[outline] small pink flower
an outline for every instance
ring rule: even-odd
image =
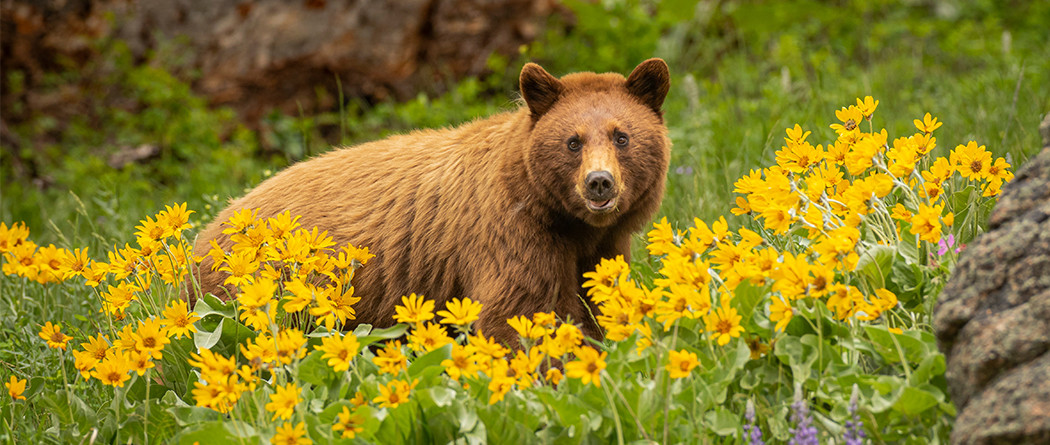
[[[947,239],[943,238],[938,242],[939,247],[938,254],[939,256],[943,256],[948,252],[950,248],[954,246],[955,240],[953,234],[949,234]],[[961,250],[961,245],[960,248],[955,249],[954,252],[957,253]]]

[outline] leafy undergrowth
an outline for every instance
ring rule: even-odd
[[[392,328],[354,327],[354,274],[372,258],[366,247],[336,245],[325,232],[299,226],[294,214],[259,220],[249,208],[225,223],[236,244],[230,252],[214,247],[208,254],[239,290],[228,302],[208,295],[190,307],[179,297],[199,262],[186,239],[192,212],[182,203],[141,221],[134,241],[93,260],[87,250],[36,246],[24,224],[0,225],[0,250],[4,257],[0,313],[8,331],[3,376],[10,396],[1,398],[0,416],[8,442],[163,443],[624,443],[927,443],[946,440],[956,412],[946,393],[945,364],[931,333],[931,310],[965,240],[977,234],[1003,184],[1011,179],[1010,165],[974,142],[938,133],[956,147],[946,159],[931,156],[940,122],[928,114],[913,122],[918,132],[893,138],[872,119],[880,102],[868,97],[836,112],[836,140],[814,146],[802,126],[789,127],[774,165],[736,180],[735,232],[724,217],[679,230],[663,220],[648,233],[649,258],[634,269],[620,258],[605,259],[584,276],[588,297],[602,308],[596,319],[606,332],[604,342],[584,338],[575,321],[553,313],[525,314],[507,321],[520,333],[520,344],[500,345],[471,327],[484,307],[475,301],[455,299],[442,309],[417,294],[402,297]],[[36,315],[59,307],[76,315],[76,324],[61,326]]]

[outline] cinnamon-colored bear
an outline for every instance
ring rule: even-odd
[[[228,252],[233,244],[219,225],[242,208],[259,208],[258,217],[269,217],[287,211],[300,216],[302,227],[325,229],[338,245],[366,246],[376,255],[355,277],[357,322],[381,327],[392,325],[394,310],[403,295],[418,293],[436,301],[437,310],[453,298],[470,298],[484,305],[476,327],[506,344],[517,345],[516,334],[505,321],[514,316],[553,311],[561,318],[571,317],[591,338],[603,337],[593,317],[600,315],[581,287],[582,274],[595,268],[602,258],[629,257],[631,236],[650,220],[661,202],[671,145],[660,109],[671,85],[667,66],[661,59],[650,59],[637,66],[626,80],[621,74],[574,73],[557,79],[535,64],[525,65],[519,78],[524,107],[449,129],[422,130],[332,152],[287,168],[230,205],[197,237],[195,255],[205,255],[213,238]],[[200,267],[202,290],[223,296],[224,272],[212,272],[209,258]]]

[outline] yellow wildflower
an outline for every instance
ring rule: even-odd
[[[316,346],[315,350],[323,351],[322,359],[328,359],[328,365],[338,372],[347,371],[352,361],[359,351],[360,345],[356,337],[351,332],[341,336],[338,334],[322,338],[322,346]]]
[[[278,426],[274,435],[270,441],[272,445],[310,445],[314,442],[307,437],[306,427],[304,422],[300,422],[293,427],[290,422],[285,422],[282,426]]]
[[[704,317],[704,321],[708,331],[714,332],[715,338],[720,346],[728,344],[732,337],[739,337],[744,330],[740,323],[742,316],[738,314],[736,308],[729,308],[721,307]]]
[[[430,320],[434,318],[433,312],[435,304],[433,300],[424,300],[424,296],[413,293],[409,296],[402,296],[402,303],[404,304],[395,307],[396,314],[394,316],[395,321],[402,323],[416,323]]]
[[[274,413],[271,420],[275,420],[279,418],[286,420],[290,419],[293,413],[294,409],[302,400],[300,396],[301,390],[295,383],[289,383],[284,386],[275,386],[275,394],[268,395],[271,401],[265,405],[266,411]]]
[[[842,122],[842,124],[831,124],[830,127],[836,131],[836,133],[840,135],[858,131],[858,125],[864,117],[860,109],[857,106],[851,105],[848,107],[843,107],[842,109],[835,112],[836,118]]]
[[[528,318],[524,316],[518,316],[507,320],[508,324],[523,338],[534,340],[542,338],[546,332],[542,327],[536,325]]]
[[[60,332],[61,326],[57,325],[53,325],[49,320],[42,328],[39,334],[39,336],[47,342],[48,347],[53,348],[59,348],[65,350],[68,342],[73,338]]]
[[[775,296],[771,297],[772,303],[770,306],[770,321],[776,322],[775,331],[783,332],[793,316],[794,311],[789,301],[786,300],[782,297]]]
[[[94,377],[99,380],[104,384],[116,387],[123,387],[125,382],[130,379],[129,368],[126,357],[122,354],[111,352],[108,357],[97,364],[91,374]]]
[[[988,177],[990,168],[992,164],[991,153],[985,150],[985,145],[978,146],[975,141],[970,141],[966,146],[958,145],[955,150],[951,150],[950,159],[951,163],[962,176],[973,181],[977,181]]]
[[[475,302],[468,298],[461,299],[455,298],[446,303],[446,310],[438,311],[437,315],[443,317],[440,323],[444,324],[463,325],[468,325],[478,319],[483,305],[479,302]]]
[[[683,349],[680,351],[669,351],[669,363],[664,367],[669,373],[670,378],[678,379],[688,377],[693,369],[699,365],[698,357],[696,354]]]
[[[577,360],[564,364],[566,377],[581,379],[582,384],[587,384],[593,382],[597,387],[601,387],[600,376],[601,371],[606,368],[606,364],[605,359],[608,353],[604,351],[599,354],[595,349],[588,346],[578,347],[574,352],[577,358]]]
[[[6,381],[4,384],[8,391],[9,395],[13,401],[26,400],[26,399],[23,395],[27,382],[25,379],[18,379],[16,376],[12,375],[7,383]]]
[[[870,120],[876,109],[880,101],[874,99],[870,96],[866,96],[862,101],[859,97],[857,100],[857,106],[862,114],[863,114],[864,118]]]
[[[927,112],[924,117],[922,121],[915,119],[914,124],[918,130],[922,132],[927,134],[931,133],[943,124],[935,117],[931,117],[931,114]]]
[[[381,395],[373,399],[373,403],[380,404],[381,407],[391,408],[395,408],[401,404],[408,402],[411,390],[415,387],[417,381],[412,383],[411,385],[407,382],[399,380],[393,380],[387,385],[379,385]]]
[[[195,312],[189,311],[188,307],[188,303],[182,300],[173,300],[170,305],[163,312],[164,319],[162,321],[169,336],[175,336],[181,339],[184,334],[187,338],[191,334],[198,331],[193,324],[202,318]]]
[[[428,323],[420,323],[412,332],[408,337],[410,349],[419,352],[428,352],[455,341],[447,335],[445,328],[438,324]]]
[[[943,204],[932,206],[920,203],[918,211],[914,217],[910,231],[911,234],[919,235],[921,239],[933,243],[939,242],[941,235],[941,224],[940,220],[943,209]]]
[[[344,406],[341,413],[338,414],[337,420],[333,423],[332,430],[335,432],[341,432],[341,438],[351,439],[355,438],[355,434],[363,431],[363,425],[365,421],[364,417],[354,413],[352,414],[349,408]]]
[[[401,351],[401,341],[388,341],[384,349],[379,350],[376,355],[372,360],[380,369],[380,373],[388,373],[396,376],[402,370],[407,368],[407,357]]]
[[[476,362],[472,353],[468,348],[458,344],[454,344],[451,353],[451,358],[441,362],[441,366],[445,368],[447,374],[454,380],[458,381],[461,376],[474,377],[478,369]]]
[[[171,343],[165,330],[161,325],[161,320],[151,318],[138,323],[138,330],[131,335],[135,340],[135,350],[151,356],[155,359],[159,360],[163,358],[162,351],[165,345]]]

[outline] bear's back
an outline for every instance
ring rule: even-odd
[[[263,182],[243,197],[231,202],[199,236],[195,248],[197,256],[207,252],[212,238],[227,252],[233,244],[220,225],[242,209],[258,209],[256,219],[265,219],[287,211],[299,217],[301,228],[326,230],[338,247],[348,243],[369,248],[376,256],[355,275],[354,283],[361,300],[355,307],[359,322],[382,326],[391,324],[394,302],[382,296],[403,295],[429,288],[428,298],[441,301],[464,293],[463,271],[470,270],[461,264],[460,255],[468,246],[463,245],[464,234],[476,229],[483,202],[478,196],[498,180],[501,158],[498,151],[513,149],[505,146],[505,135],[516,130],[523,114],[520,110],[474,121],[452,129],[419,130],[356,146],[338,149],[292,166]],[[211,272],[210,258],[201,265],[201,290],[223,296],[222,283],[226,274]]]

